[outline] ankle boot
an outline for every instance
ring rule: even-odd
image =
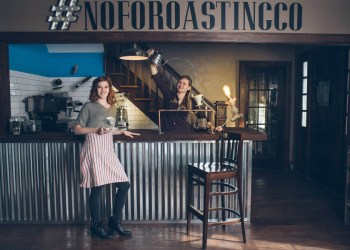
[[[121,224],[121,220],[117,220],[112,217],[111,216],[108,222],[108,223],[110,234],[114,234],[114,231],[118,232],[119,235],[123,236],[131,235],[131,231],[124,229],[122,225]]]
[[[91,233],[92,237],[98,237],[102,239],[107,239],[112,237],[111,235],[107,234],[107,233],[103,227],[102,224],[101,220],[100,222],[92,222],[91,225]]]

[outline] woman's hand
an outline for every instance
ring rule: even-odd
[[[101,135],[103,134],[110,133],[113,135],[118,135],[122,134],[128,137],[133,138],[134,136],[138,136],[141,134],[125,130],[121,130],[116,128],[107,128],[99,127],[97,133]]]
[[[96,133],[101,135],[102,134],[106,134],[108,132],[108,128],[104,128],[100,127],[96,128],[97,127],[82,127],[81,125],[77,124],[76,124],[74,128],[74,133],[77,135],[85,135],[89,133]]]
[[[134,136],[138,136],[141,134],[132,132],[125,130],[124,130],[120,133],[123,134],[128,137],[134,138]]]
[[[216,126],[214,130],[220,132],[224,129],[220,126],[217,126],[217,128]]]
[[[155,51],[152,47],[151,49],[147,50],[147,53],[149,57],[154,54],[154,50]]]
[[[97,129],[97,133],[101,135],[104,134],[111,132],[110,131],[110,129],[109,128],[99,127]]]
[[[152,62],[150,64],[151,73],[152,75],[156,75],[158,72],[158,68],[156,64]],[[148,52],[147,53],[149,57],[153,55],[154,53],[154,49],[150,49],[146,51]]]

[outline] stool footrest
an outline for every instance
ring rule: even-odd
[[[217,207],[215,208],[208,208],[208,211],[226,211],[234,214],[238,216],[238,217],[242,217],[240,213],[239,212],[235,210],[230,208],[221,207]]]
[[[227,187],[227,189],[231,189],[231,191],[227,191],[211,192],[210,193],[211,196],[226,195],[233,195],[237,194],[238,190],[238,188],[234,185],[229,183],[223,182],[210,182],[211,187],[212,186]],[[203,186],[204,184],[205,183],[201,180],[197,178],[193,178],[193,186]]]
[[[216,185],[215,186],[225,187],[235,190],[238,188],[234,185],[226,182],[221,181],[217,182],[218,181],[211,181],[210,184],[212,186]]]
[[[228,195],[232,195],[237,193],[238,189],[237,189],[233,191],[219,192],[210,192],[209,196],[210,195],[211,196],[215,196]]]
[[[203,211],[196,208],[192,205],[190,205],[189,208],[190,212],[191,212],[198,218],[203,221],[204,218]]]
[[[240,213],[239,212],[235,210],[230,208],[220,207],[217,207],[213,208],[208,208],[208,211],[226,211],[232,213],[241,218],[242,217]],[[192,205],[190,205],[189,208],[194,215],[198,218],[202,220],[203,220],[204,217],[203,210],[198,209]]]
[[[208,227],[212,227],[221,225],[234,224],[239,223],[241,222],[241,218],[231,218],[229,219],[228,219],[224,221],[208,221]]]

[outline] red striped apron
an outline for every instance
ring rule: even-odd
[[[114,149],[113,136],[109,134],[100,135],[96,133],[90,133],[85,136],[85,140],[82,146],[80,154],[80,167],[82,175],[82,180],[81,187],[87,188],[104,185],[117,182],[125,182],[129,180],[126,174],[122,165],[116,155]]]

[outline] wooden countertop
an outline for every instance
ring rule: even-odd
[[[266,141],[267,139],[267,134],[250,128],[232,127],[228,127],[224,129],[224,131],[228,131],[236,133],[241,134],[241,138],[244,140],[262,141]]]
[[[141,134],[140,136],[135,136],[134,138],[130,138],[122,135],[118,135],[114,136],[114,142],[142,142],[165,141],[203,141],[218,140],[220,137],[220,131],[213,134],[208,133],[204,131],[184,132],[181,133],[177,132],[164,132],[163,134],[159,134],[158,130],[129,130]],[[41,133],[26,134],[14,135],[10,134],[2,136],[0,136],[0,143],[32,143],[59,142],[66,143],[75,142],[79,143],[84,141],[84,136],[70,133],[40,132]],[[243,140],[251,140],[262,141],[267,139],[266,134],[256,131],[252,129],[244,128],[225,128],[225,131],[230,131],[242,134]]]

